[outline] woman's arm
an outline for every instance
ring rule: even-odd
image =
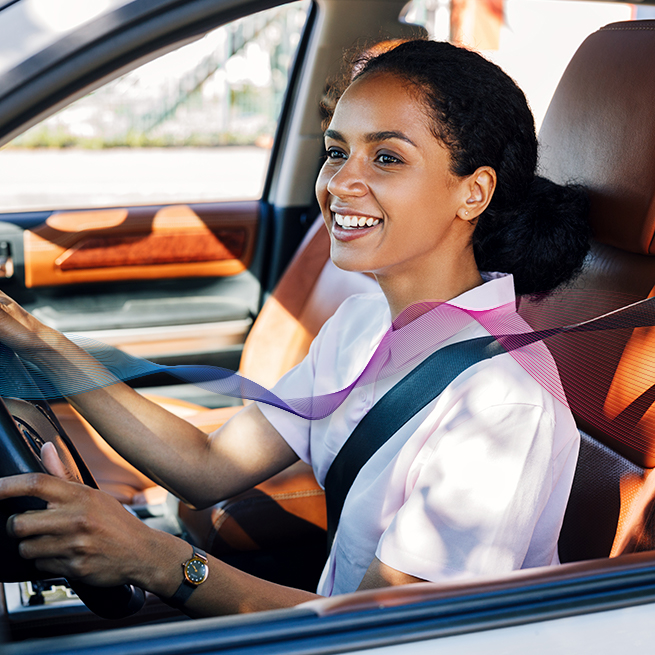
[[[254,404],[249,406],[232,418],[223,428],[209,436],[197,428],[148,400],[123,383],[112,380],[100,363],[57,331],[45,326],[0,291],[0,340],[34,363],[56,384],[64,388],[67,381],[88,379],[90,391],[69,396],[69,401],[120,454],[137,468],[187,502],[197,507],[206,506],[253,486],[296,461],[297,456]],[[107,387],[91,388],[99,376],[108,381]]]
[[[151,529],[125,510],[115,499],[100,491],[44,474],[29,474],[0,479],[0,499],[21,495],[37,496],[47,501],[48,509],[11,516],[7,525],[8,533],[20,540],[19,551],[22,557],[35,561],[37,568],[72,579],[82,579],[89,584],[108,586],[130,583],[150,591],[165,600],[173,596],[183,579],[182,564],[191,557],[192,549],[189,544],[167,533]],[[289,607],[320,597],[313,593],[272,583],[252,576],[209,556],[209,577],[191,595],[183,609],[193,616],[209,616],[249,612]],[[410,583],[420,580],[390,568],[375,558],[359,589],[369,589]],[[52,460],[52,454],[43,458]]]
[[[0,479],[0,500],[19,495],[37,496],[47,501],[47,509],[11,516],[7,524],[7,532],[19,540],[19,551],[22,557],[35,561],[37,568],[72,579],[79,579],[98,586],[109,586],[127,583],[134,584],[167,599],[175,594],[183,579],[182,564],[191,557],[192,549],[189,544],[167,533],[149,528],[126,510],[114,499],[102,492],[71,481],[54,448],[47,444],[41,453],[46,467],[53,475],[35,474],[21,475]],[[190,596],[183,609],[193,616],[206,616],[248,612],[289,607],[319,597],[313,593],[279,585],[251,576],[209,556],[209,577]],[[359,588],[369,589],[413,582],[417,579],[394,570],[375,559]]]
[[[138,394],[126,385],[120,383],[69,398],[74,407],[84,416],[113,448],[143,473],[171,491],[185,502],[197,508],[205,507],[250,488],[285,468],[299,458],[254,404],[245,407],[217,431],[209,435]]]
[[[192,549],[189,544],[167,533],[150,528],[124,509],[115,499],[102,492],[71,481],[52,447],[47,443],[42,452],[45,465],[54,475],[36,474],[19,475],[0,479],[0,499],[23,495],[39,497],[47,502],[47,509],[14,515],[7,521],[7,532],[19,540],[19,552],[22,557],[34,561],[37,568],[73,580],[78,579],[100,587],[130,583],[155,593],[165,600],[173,596],[183,580],[182,564],[191,557]],[[208,616],[287,607],[318,597],[311,593],[270,583],[244,573],[210,557],[208,579],[191,594],[184,609],[194,616]]]

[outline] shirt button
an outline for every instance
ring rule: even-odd
[[[367,399],[367,395],[365,391],[364,390],[360,390],[360,395],[359,393],[360,400],[361,402],[365,402]]]

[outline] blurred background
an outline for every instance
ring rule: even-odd
[[[222,27],[107,84],[22,134],[2,150],[0,183],[0,211],[26,211],[42,208],[65,208],[257,198],[260,194],[288,77],[309,5],[306,0],[262,12]],[[451,41],[477,49],[504,68],[526,92],[539,127],[557,82],[574,51],[589,33],[612,21],[655,17],[655,9],[623,3],[564,0],[411,0],[401,15],[407,21],[424,25],[433,38]]]

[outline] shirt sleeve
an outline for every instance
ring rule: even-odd
[[[311,398],[326,398],[335,392],[347,387],[367,363],[379,340],[389,327],[388,306],[381,292],[369,294],[358,294],[347,297],[333,315],[325,322],[312,342],[308,354],[302,362],[285,374],[271,390],[276,395],[283,400]],[[322,421],[304,419],[292,413],[258,401],[258,408],[304,462],[312,464],[311,442],[312,426]],[[317,404],[305,403],[305,407],[322,412],[330,408],[331,400]],[[365,346],[352,337],[363,335]]]
[[[316,362],[324,334],[328,324],[328,320],[310,346],[308,354],[301,362],[285,374],[275,385],[271,390],[281,400],[309,397],[314,393],[314,385],[316,373]],[[256,402],[258,408],[299,457],[304,462],[311,464],[310,439],[311,421],[280,408],[261,402]]]
[[[503,404],[488,407],[477,413],[463,418],[443,434],[434,435],[436,443],[415,472],[413,487],[406,490],[406,500],[380,539],[376,553],[378,559],[392,568],[426,580],[435,581],[449,578],[499,574],[520,568],[530,545],[535,526],[548,501],[552,486],[552,452],[554,421],[542,406],[527,404]]]

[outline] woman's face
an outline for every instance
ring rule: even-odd
[[[440,254],[469,246],[470,233],[462,230],[463,221],[456,218],[458,211],[462,214],[469,192],[465,178],[458,178],[451,173],[449,152],[430,132],[428,119],[421,103],[402,80],[389,74],[372,74],[355,81],[340,99],[325,135],[327,157],[316,182],[316,192],[323,216],[331,236],[331,256],[336,266],[348,270],[373,272],[380,275],[427,272]]]

